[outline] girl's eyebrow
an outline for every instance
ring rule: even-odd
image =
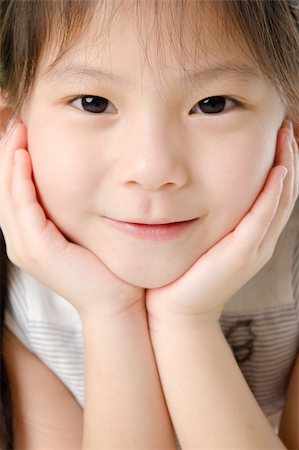
[[[205,67],[195,71],[186,70],[186,74],[182,77],[174,78],[174,81],[185,81],[186,79],[193,82],[202,82],[212,78],[227,77],[227,76],[240,79],[247,81],[261,79],[261,73],[253,66],[246,64],[232,62],[232,63],[221,64]],[[73,82],[79,77],[86,76],[100,81],[104,79],[119,85],[122,83],[128,86],[132,84],[127,77],[123,77],[104,70],[101,68],[84,65],[76,65],[70,64],[63,67],[49,66],[42,74],[43,77],[60,82],[66,81]]]

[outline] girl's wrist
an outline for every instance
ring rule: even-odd
[[[150,332],[152,333],[164,331],[166,332],[170,332],[178,330],[182,333],[185,330],[189,332],[193,330],[204,329],[215,329],[219,328],[220,324],[219,320],[221,315],[221,311],[212,311],[214,312],[200,313],[202,314],[193,315],[181,314],[183,315],[168,313],[160,315],[148,313],[148,324]]]
[[[109,308],[109,301],[104,305],[96,306],[93,308],[89,308],[78,310],[79,315],[83,329],[91,329],[95,326],[97,329],[100,325],[103,326],[109,325],[118,326],[115,324],[128,324],[140,322],[144,322],[146,316],[146,312],[144,298],[142,298],[123,308]]]

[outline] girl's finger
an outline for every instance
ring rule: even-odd
[[[1,137],[0,144],[0,170],[1,175],[0,180],[1,200],[1,207],[9,192],[10,194],[11,186],[12,171],[14,160],[14,151],[18,144],[19,143],[18,124],[13,128],[12,128]]]
[[[41,271],[41,280],[43,276],[43,268],[47,268],[46,272],[49,276],[48,281],[53,278],[55,280],[56,273],[61,273],[58,266],[65,267],[60,257],[68,245],[68,243],[52,222],[48,220],[42,206],[39,204],[34,183],[32,179],[32,168],[30,156],[26,149],[16,149],[15,154],[12,181],[11,204],[12,204],[11,225],[8,235],[8,241],[13,243],[9,250],[8,254],[13,263],[21,267],[25,266],[28,273]],[[48,267],[50,258],[53,262],[53,267]]]
[[[284,157],[283,158],[284,163],[288,170],[288,173],[284,181],[283,189],[275,216],[272,221],[270,226],[264,239],[260,245],[260,251],[263,251],[267,246],[271,246],[273,251],[281,233],[289,219],[295,204],[298,194],[297,183],[298,185],[298,155],[297,149],[294,144],[292,130],[284,130],[284,137],[282,145],[284,146],[283,153]]]
[[[248,233],[248,237],[244,246],[248,252],[252,244],[261,255],[265,254],[265,257],[271,255],[275,247],[277,241],[286,223],[293,205],[294,175],[294,159],[289,137],[290,131],[286,128],[281,128],[278,133],[277,146],[277,150],[275,162],[276,166],[271,171],[267,179],[263,189],[253,207],[249,213],[237,228],[242,231],[242,225],[245,226],[244,231]],[[282,184],[282,178],[279,174],[282,166],[288,171]],[[257,221],[255,227],[254,224],[255,217]],[[250,228],[246,231],[247,224]],[[278,172],[278,176],[274,172]]]
[[[12,197],[13,201],[19,228],[23,230],[24,235],[39,235],[47,225],[47,219],[44,212],[37,199],[36,190],[32,178],[32,169],[30,157],[27,151],[23,149],[17,149],[15,155],[12,191]]]
[[[284,135],[283,139],[282,148],[282,155],[284,155],[284,159],[282,163],[284,165],[288,168],[290,181],[292,185],[290,190],[291,200],[295,199],[297,196],[297,171],[298,173],[297,164],[297,147],[296,142],[294,137],[294,133],[293,126],[291,121],[287,121],[287,126],[282,129]],[[281,162],[279,160],[279,165]]]
[[[12,197],[12,189],[14,166],[14,155],[16,146],[20,144],[26,144],[26,131],[25,126],[16,121],[7,133],[1,138],[0,147],[0,196],[1,200],[0,207],[0,220],[1,228],[5,237],[7,248],[10,254],[13,252],[11,243],[12,241],[16,247],[20,245],[20,239]]]
[[[294,189],[294,156],[292,146],[292,129],[288,120],[287,125],[280,129],[278,134],[277,145],[277,150],[276,154],[275,165],[283,165],[287,168],[288,172],[286,179],[284,181],[284,188],[281,197],[278,212],[282,211],[282,213],[286,213],[286,207],[290,205],[291,200],[293,199]]]
[[[286,176],[287,170],[284,166],[276,166],[271,169],[264,186],[260,194],[251,209],[236,228],[233,234],[240,235],[240,240],[239,238],[241,252],[250,255],[253,249],[258,249],[265,236],[276,213],[279,203],[283,187],[283,180]]]
[[[14,124],[14,126],[1,138],[0,145],[0,192],[1,196],[0,213],[0,217],[1,225],[5,216],[10,213],[8,210],[13,206],[10,202],[11,197],[12,181],[14,162],[14,153],[16,148],[25,148],[26,144],[26,130],[24,125],[19,122]]]

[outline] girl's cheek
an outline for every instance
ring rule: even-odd
[[[209,206],[212,210],[214,220],[220,220],[219,229],[224,228],[228,229],[236,225],[250,209],[262,188],[273,164],[275,156],[275,146],[276,138],[274,132],[270,137],[256,130],[256,133],[241,133],[233,139],[227,142],[227,145],[222,147],[225,152],[225,157],[221,156],[220,151],[217,165],[213,162],[207,172],[206,182],[209,187]]]

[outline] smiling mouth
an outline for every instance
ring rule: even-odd
[[[180,236],[185,231],[191,227],[199,218],[185,221],[160,224],[152,224],[129,222],[119,221],[108,218],[105,218],[111,226],[125,233],[138,238],[149,240],[164,240],[174,238]]]

